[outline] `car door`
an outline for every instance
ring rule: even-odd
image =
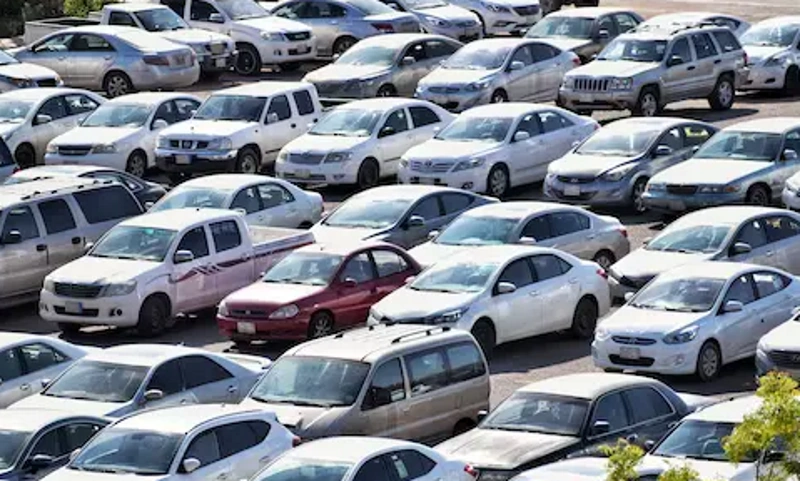
[[[717,67],[721,62],[717,47],[708,33],[699,32],[691,35],[691,38],[697,60],[696,62],[697,68],[693,72],[695,86],[693,90],[693,95],[705,96],[711,93],[715,86],[717,81]]]
[[[538,115],[543,133],[542,142],[545,147],[542,151],[541,159],[538,164],[544,167],[537,170],[537,180],[543,179],[546,173],[549,163],[562,157],[584,139],[585,135],[582,128],[576,125],[569,119],[557,112],[548,110],[539,112]]]
[[[244,388],[239,386],[239,381],[226,369],[214,360],[202,355],[189,355],[181,358],[179,362],[184,382],[185,389],[191,392],[192,397],[202,404],[215,403],[237,403],[246,393],[242,392]]]
[[[519,237],[513,241],[525,244],[534,244],[548,247],[552,246],[550,240],[553,236],[550,225],[548,214],[542,214],[533,216],[525,221],[525,223],[519,233]]]
[[[256,186],[249,186],[239,190],[234,194],[230,204],[229,209],[244,214],[246,222],[252,225],[265,225],[263,218],[261,199]]]
[[[292,108],[289,98],[282,94],[271,97],[264,122],[269,126],[263,130],[265,134],[264,143],[265,147],[262,153],[262,163],[273,162],[282,148],[292,140],[299,136],[302,132],[298,124],[298,120]]]
[[[601,444],[613,443],[620,438],[626,438],[630,433],[631,417],[621,392],[617,391],[604,394],[595,401],[592,412],[584,432],[584,442],[586,447],[590,452],[596,450]]]
[[[35,153],[35,160],[37,164],[42,164],[47,145],[51,140],[65,131],[65,124],[70,122],[66,108],[63,95],[57,95],[52,97],[41,104],[31,119],[31,129],[27,140],[33,146]]]
[[[540,245],[559,249],[584,259],[591,259],[604,247],[597,244],[595,240],[597,234],[591,230],[591,219],[586,215],[577,212],[567,211],[555,211],[546,216],[550,224],[552,237]]]
[[[274,182],[266,182],[257,186],[257,191],[261,201],[261,210],[254,216],[257,218],[254,225],[292,228],[296,228],[304,221],[303,208],[288,189]]]
[[[416,202],[409,211],[406,217],[392,234],[392,242],[395,244],[407,249],[415,246],[425,241],[429,232],[433,230],[440,230],[446,223],[446,218],[440,202],[440,196],[435,194],[429,194]],[[424,220],[424,224],[419,226],[413,225],[409,222],[412,217],[418,217]]]
[[[119,54],[107,39],[99,35],[86,33],[79,33],[74,36],[69,44],[68,55],[69,59],[70,85],[88,88],[100,86],[103,77],[110,67],[116,63]]]
[[[194,397],[192,392],[185,389],[185,385],[180,366],[180,359],[176,358],[167,361],[157,366],[151,370],[150,376],[145,384],[145,388],[138,394],[140,406],[150,409],[190,404],[197,404],[198,400]],[[162,396],[161,399],[145,400],[145,394],[154,391],[160,391]]]
[[[792,317],[792,310],[800,304],[800,300],[794,298],[784,290],[793,280],[778,273],[767,271],[757,271],[752,273],[752,277],[758,299],[753,304],[753,309],[760,317],[758,339],[762,337],[773,329]]]
[[[360,251],[347,259],[341,268],[332,287],[337,293],[337,297],[333,303],[332,310],[337,313],[336,323],[340,326],[346,326],[363,323],[366,319],[369,310],[379,297],[375,269],[368,251]]]
[[[393,110],[387,114],[377,134],[377,150],[380,154],[379,158],[380,162],[380,173],[381,177],[391,176],[397,174],[400,158],[410,147],[414,145],[413,135],[409,121],[409,117],[406,108],[401,107]]]
[[[531,82],[531,96],[530,100],[536,102],[546,102],[554,100],[557,96],[559,88],[562,82],[565,71],[563,64],[563,59],[559,56],[560,52],[549,45],[537,42],[529,44],[528,47],[531,52],[536,69]]]
[[[534,290],[544,311],[540,317],[541,333],[554,332],[570,327],[581,292],[580,280],[578,276],[577,269],[573,269],[571,265],[556,255],[550,254],[542,254],[530,257],[537,281],[534,285]]]
[[[65,367],[65,363],[70,360],[66,355],[43,343],[36,342],[19,345],[18,349],[23,368],[24,376],[21,380],[20,389],[23,396],[33,395],[42,391],[44,387],[43,382],[47,380],[53,380]]]
[[[410,399],[404,402],[402,409],[405,428],[400,435],[405,439],[421,442],[429,442],[437,440],[443,430],[452,433],[452,428],[456,423],[450,423],[448,419],[455,410],[455,391],[450,385],[446,356],[442,345],[436,348],[428,349],[408,354],[403,357],[406,370],[408,374],[410,391]]]
[[[655,442],[659,441],[669,428],[671,422],[675,420],[677,410],[656,388],[649,386],[639,386],[621,391],[631,417],[632,431],[629,435],[628,440],[639,446],[644,446],[648,441]]]
[[[190,439],[186,450],[181,457],[178,472],[182,481],[233,481],[233,467],[229,458],[224,458],[221,453],[221,447],[216,432],[216,428],[211,427],[201,432]],[[182,467],[183,462],[188,459],[195,459],[200,462],[200,466],[190,473],[185,473]]]
[[[772,247],[773,256],[775,259],[775,265],[791,273],[800,273],[800,222],[786,215],[775,215],[762,218],[762,224],[764,227],[768,242]]]
[[[262,420],[249,420],[223,424],[215,429],[220,449],[221,456],[228,461],[231,467],[231,480],[238,480],[249,479],[263,467],[278,456],[281,447],[275,443],[262,443],[270,430],[270,425]]]
[[[533,92],[539,90],[536,86],[538,85],[537,74],[541,68],[534,63],[530,49],[525,45],[517,47],[511,56],[509,62],[506,66],[506,89],[509,101],[521,101],[528,100],[533,97]]]
[[[62,266],[84,254],[86,241],[77,228],[75,216],[66,200],[62,198],[57,198],[37,203],[36,205],[45,227],[45,240],[48,265],[53,269]]]
[[[353,434],[357,434],[400,439],[406,438],[405,431],[407,425],[404,421],[402,406],[408,396],[406,390],[402,367],[399,359],[395,358],[384,362],[375,368],[360,408],[361,412],[356,421],[360,425],[353,430]]]
[[[427,53],[426,42],[422,41],[412,43],[406,47],[399,59],[393,75],[393,83],[397,91],[398,95],[409,97],[413,95],[420,79],[426,75],[437,66],[440,59],[432,60]],[[409,64],[409,59],[414,59]]]
[[[778,197],[780,196],[786,181],[800,170],[800,128],[789,132],[785,135],[783,149],[781,155],[773,167],[773,171],[771,172],[769,181],[773,191],[773,197]],[[792,151],[799,155],[797,158],[792,158],[788,151]]]
[[[242,235],[236,222],[232,220],[226,220],[209,224],[215,253],[215,263],[216,269],[214,286],[216,293],[214,298],[217,303],[229,294],[252,283],[260,273],[255,272],[255,264],[250,249],[243,244]]]
[[[655,143],[648,155],[643,158],[641,166],[642,173],[649,178],[671,166],[681,162],[689,158],[693,153],[692,148],[699,143],[693,142],[689,143],[685,137],[685,132],[696,132],[690,126],[679,126],[668,130],[661,135]],[[701,128],[700,132],[706,130]]]
[[[774,252],[771,245],[768,242],[762,220],[760,219],[750,219],[740,226],[728,247],[728,260],[736,262],[744,262],[775,267],[778,267],[775,262]],[[733,251],[736,244],[744,244],[751,248],[749,252],[737,254]]]
[[[694,89],[695,73],[697,66],[694,60],[694,55],[688,37],[680,37],[673,42],[672,46],[667,55],[666,72],[662,75],[663,93],[662,103],[673,101],[680,100],[690,97]]]
[[[751,274],[745,274],[732,280],[727,289],[717,317],[718,321],[716,327],[722,349],[723,361],[728,362],[754,353],[760,337],[758,334],[761,330],[761,319],[754,304],[757,298]],[[744,307],[741,311],[731,312],[722,312],[722,308],[730,301],[737,301],[742,303]]]
[[[530,113],[521,117],[514,130],[507,147],[508,154],[504,157],[510,171],[509,180],[512,186],[524,184],[534,181],[543,171],[545,174],[549,160],[539,161],[540,156],[547,156],[548,147],[543,143],[542,128],[538,116],[534,113]]]
[[[230,25],[225,25],[228,17],[211,3],[204,0],[188,0],[191,2],[189,8],[189,17],[188,22],[192,27],[205,30],[209,30],[225,34],[229,33]],[[212,16],[221,16],[223,22],[211,21]],[[185,18],[184,14],[180,15]]]
[[[472,196],[466,194],[451,192],[439,194],[439,196],[444,212],[444,218],[442,223],[431,230],[443,230],[451,222],[462,213],[472,208],[476,199]]]
[[[457,51],[460,47],[460,45],[452,41],[444,39],[434,39],[425,41],[425,50],[429,60],[426,65],[427,70],[424,75],[426,75],[439,67],[439,65]]]
[[[47,246],[42,235],[43,230],[32,209],[24,204],[3,209],[2,243],[0,247],[0,296],[9,297],[38,291],[41,287],[44,277],[50,272],[47,257]]]
[[[49,68],[57,72],[62,78],[65,84],[72,86],[73,80],[69,67],[69,62],[70,56],[68,55],[69,45],[75,34],[71,33],[65,33],[54,35],[45,39],[17,55],[20,61],[26,61]]]
[[[192,260],[174,265],[174,271],[172,281],[175,285],[175,296],[173,312],[190,312],[215,305],[216,296],[215,271],[210,267],[211,261],[209,247],[205,226],[199,226],[186,232],[179,242],[173,254],[173,264],[176,252],[189,251],[195,256]]]
[[[511,262],[503,268],[493,287],[492,294],[492,318],[495,322],[497,342],[498,344],[512,340],[533,336],[545,332],[543,324],[543,309],[541,293],[536,283],[535,274],[530,263],[527,258],[521,258]],[[498,286],[502,283],[509,283],[515,285],[516,291],[508,293],[501,293]]]
[[[36,456],[47,456],[53,459],[52,463],[47,467],[28,472],[25,479],[41,479],[67,462],[71,453],[81,448],[98,432],[105,426],[99,422],[86,420],[72,420],[68,422],[49,426],[35,435],[32,441],[31,448],[24,453],[25,458],[19,465],[30,465],[30,461]]]

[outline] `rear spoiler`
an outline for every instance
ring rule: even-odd
[[[271,366],[272,362],[269,358],[252,355],[227,353],[219,354],[227,359],[237,363],[254,371],[259,371],[263,372],[268,370]]]

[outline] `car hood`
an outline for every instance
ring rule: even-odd
[[[610,61],[596,60],[587,64],[572,70],[566,76],[598,76],[607,77],[611,76],[622,77],[629,77],[641,74],[651,70],[659,68],[659,64],[655,63],[626,61]]]
[[[57,282],[88,284],[106,284],[114,282],[123,282],[134,280],[139,276],[160,266],[159,262],[141,261],[84,256],[69,263],[57,269],[47,276],[50,280]]]
[[[787,51],[786,47],[750,45],[752,46],[745,46],[744,49],[748,56],[749,63],[753,64],[757,64],[777,54]]]
[[[228,36],[205,30],[188,28],[190,29],[183,29],[159,32],[159,35],[170,40],[180,43],[193,44],[205,43],[214,41],[227,43],[231,40]]]
[[[13,131],[20,127],[23,123],[19,123],[0,123],[0,136],[7,133],[11,131]]]
[[[685,265],[712,259],[716,253],[691,253],[669,252],[650,250],[644,248],[640,248],[632,252],[618,261],[611,267],[611,271],[615,274],[632,278],[652,277],[674,268]]]
[[[729,481],[749,481],[755,478],[754,474],[753,464],[749,463],[744,463],[736,464],[729,462],[711,461],[691,459],[683,459],[679,461],[686,464],[695,470],[699,476],[699,479],[723,479]],[[640,475],[652,475],[657,474],[675,465],[675,459],[662,457],[653,455],[646,455],[636,469]]]
[[[800,321],[788,320],[772,330],[761,338],[761,342],[771,350],[778,350],[797,351],[797,339],[800,338]]]
[[[127,127],[78,127],[56,137],[52,142],[55,145],[91,145],[99,143],[109,144],[121,141],[132,135],[137,133],[142,129],[138,127],[131,128]]]
[[[188,120],[167,128],[161,131],[160,135],[167,136],[176,134],[185,137],[189,137],[193,136],[205,138],[210,138],[222,136],[229,136],[250,128],[258,124],[256,122],[236,121],[193,120]]]
[[[56,72],[48,68],[29,63],[17,63],[0,66],[0,75],[18,79],[32,79],[53,78],[57,76]]]
[[[37,394],[23,399],[11,405],[8,409],[11,410],[18,408],[31,409],[53,409],[55,408],[76,414],[103,417],[115,415],[116,411],[124,410],[127,406],[126,403],[115,403],[56,397],[46,396]]]
[[[424,160],[428,159],[437,160],[450,160],[455,161],[480,155],[487,154],[501,146],[501,143],[489,142],[463,142],[432,139],[412,148],[405,153],[403,157],[409,160]]]
[[[426,242],[410,250],[409,253],[422,267],[428,267],[437,262],[469,249],[475,249],[479,247],[475,246],[449,245]]]
[[[657,174],[651,179],[651,183],[700,184],[725,185],[731,183],[749,175],[755,174],[760,171],[772,168],[773,164],[769,162],[719,159],[690,159],[667,169]]]
[[[414,13],[425,16],[429,16],[448,21],[457,22],[471,20],[477,20],[477,16],[464,8],[449,4],[447,5],[421,9],[415,9]]]
[[[314,83],[336,81],[344,81],[356,79],[364,79],[389,73],[389,67],[382,65],[346,65],[333,63],[315,70],[306,75],[302,80]]]
[[[609,170],[632,161],[636,158],[634,157],[603,156],[601,155],[587,155],[567,154],[567,155],[549,165],[548,173],[558,175],[583,177],[596,176]]]
[[[616,335],[646,337],[654,338],[660,340],[665,334],[689,325],[709,314],[705,312],[697,313],[664,311],[649,309],[639,309],[626,304],[604,320],[600,322],[600,326],[610,330],[610,334]]]
[[[275,16],[269,16],[265,17],[255,18],[241,20],[237,20],[236,23],[266,32],[275,33],[289,33],[310,31],[309,27],[297,21]]]
[[[439,68],[435,69],[419,81],[419,87],[423,87],[437,86],[442,85],[446,86],[463,85],[475,82],[479,82],[491,77],[496,74],[496,70],[480,70]]]
[[[305,134],[287,143],[284,149],[286,152],[297,153],[326,153],[336,151],[343,151],[355,149],[361,146],[370,140],[370,137],[360,137],[354,136],[350,137],[329,135],[319,135]]]
[[[357,243],[364,240],[369,239],[385,231],[385,229],[353,228],[339,227],[334,227],[323,224],[318,224],[312,227],[311,231],[317,243],[336,242],[344,242]]]
[[[588,39],[582,39],[563,37],[559,37],[538,37],[553,45],[554,45],[562,50],[573,51],[586,47],[592,44],[592,40]],[[536,37],[528,37],[531,38],[538,38]]]
[[[98,472],[82,471],[75,469],[70,469],[66,467],[62,467],[46,476],[41,480],[54,481],[108,481],[112,479],[121,479],[130,480],[139,479],[149,481],[165,481],[171,478],[169,475],[157,476],[159,475],[142,475],[129,473],[117,475],[113,474]]]
[[[519,432],[476,428],[436,446],[436,450],[448,457],[468,463],[479,469],[492,469],[511,470],[577,443],[578,439],[573,437],[538,433]]]
[[[249,397],[240,404],[244,407],[270,411],[275,413],[277,420],[295,434],[302,438],[317,437],[335,434],[326,432],[326,428],[345,411],[352,408],[348,407],[331,407],[297,406],[280,403],[268,403],[257,401]]]
[[[444,312],[468,306],[474,299],[477,293],[448,293],[412,290],[408,287],[401,287],[374,305],[374,309],[381,315],[394,320],[399,320],[426,317],[439,312]]]
[[[245,305],[251,305],[255,304],[259,305],[268,304],[277,306],[296,302],[317,294],[325,290],[326,286],[317,286],[293,284],[282,284],[261,282],[257,282],[249,286],[239,290],[231,294],[225,298],[225,302],[228,306]]]

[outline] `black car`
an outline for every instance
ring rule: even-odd
[[[525,470],[553,462],[571,455],[590,454],[596,452],[599,445],[614,443],[620,437],[643,446],[648,440],[657,441],[667,432],[671,425],[699,407],[714,403],[713,399],[692,395],[678,394],[660,381],[638,376],[607,373],[583,373],[552,378],[528,385],[518,390],[484,418],[476,428],[438,445],[436,449],[449,457],[467,462],[480,472],[480,481],[504,481]]]

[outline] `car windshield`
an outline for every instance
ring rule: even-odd
[[[279,283],[292,284],[315,285],[323,286],[328,284],[335,274],[343,260],[343,256],[335,254],[320,252],[293,252],[284,258],[267,272],[261,280],[266,283]]]
[[[214,189],[207,187],[185,186],[179,186],[171,191],[151,208],[149,212],[155,212],[183,208],[225,208],[225,202],[230,194],[230,190]]]
[[[771,162],[778,158],[782,141],[782,135],[776,134],[753,132],[726,131],[716,134],[700,148],[694,157],[700,159],[713,159],[759,161]]]
[[[377,15],[391,13],[396,14],[397,12],[392,8],[377,0],[348,0],[348,4],[356,8],[368,16],[373,15]]]
[[[93,472],[119,474],[164,475],[168,473],[174,457],[183,439],[184,434],[163,433],[159,432],[119,428],[112,428],[101,431],[80,451],[78,455],[69,465],[70,469]]]
[[[186,22],[170,8],[157,8],[155,9],[138,11],[134,13],[146,30],[152,32],[172,31],[189,28]]]
[[[256,18],[269,16],[268,12],[256,2],[252,0],[216,0],[216,4],[233,20],[240,20],[252,18]]]
[[[173,240],[178,232],[174,230],[136,226],[116,226],[100,239],[88,255],[94,257],[160,262],[164,260]]]
[[[787,47],[791,46],[797,37],[800,26],[791,24],[783,24],[771,23],[767,25],[756,25],[747,30],[741,37],[741,43],[745,46],[764,46]]]
[[[667,45],[667,40],[644,40],[617,38],[604,48],[598,57],[598,60],[645,62],[661,62],[664,57]]]
[[[532,38],[555,37],[562,37],[584,39],[591,39],[593,29],[594,19],[581,17],[567,16],[547,16],[538,22],[527,32],[526,37]]]
[[[385,228],[397,223],[410,206],[414,199],[402,198],[377,198],[360,196],[362,197],[352,198],[343,204],[331,214],[328,218],[323,221],[323,225],[334,227],[380,229]]]
[[[436,139],[449,141],[468,142],[487,142],[498,143],[504,141],[513,122],[513,118],[491,117],[481,117],[459,116],[434,138]]]
[[[731,230],[731,226],[725,225],[699,225],[683,226],[678,224],[667,229],[646,245],[645,250],[655,251],[689,253],[713,253],[720,249]]]
[[[266,403],[282,403],[300,406],[317,406],[326,407],[351,405],[355,402],[370,369],[370,364],[339,359],[298,356],[289,356],[278,360],[254,387],[250,397],[255,400]]]
[[[405,0],[406,5],[410,8],[419,10],[446,6],[449,4],[440,0]]]
[[[33,104],[29,102],[14,100],[2,100],[0,103],[0,123],[22,123],[25,119],[32,108]]]
[[[81,125],[83,127],[120,127],[135,128],[142,127],[147,121],[153,109],[153,106],[138,104],[130,104],[106,103],[95,110],[85,119]]]
[[[432,243],[444,245],[456,245],[467,246],[504,244],[508,242],[512,231],[518,224],[520,219],[493,217],[466,216],[462,215],[445,228]]]
[[[19,63],[19,61],[12,56],[1,50],[0,51],[0,66],[4,65],[13,64]]]
[[[345,53],[335,61],[336,64],[345,65],[368,65],[389,66],[394,63],[394,59],[397,53],[397,49],[390,47],[378,45],[369,45],[361,47],[356,45]]]
[[[340,108],[332,111],[326,115],[310,129],[309,135],[325,135],[349,137],[367,137],[371,135],[375,127],[382,116],[382,112],[378,111],[362,110],[350,108]]]
[[[52,397],[118,403],[128,402],[135,396],[148,372],[147,367],[118,364],[96,361],[83,360],[78,362],[69,369],[44,390],[43,395]]]
[[[482,291],[498,267],[497,263],[477,261],[457,262],[452,261],[435,264],[416,277],[414,281],[407,287],[412,290],[434,292],[457,293],[473,293]]]
[[[341,481],[354,464],[348,463],[299,458],[291,455],[281,457],[256,476],[252,481]]]
[[[28,439],[32,433],[14,430],[8,430],[0,427],[0,470],[8,469],[14,465],[17,458],[27,443]]]
[[[480,427],[484,429],[492,429],[543,433],[572,436],[578,436],[589,408],[589,401],[575,398],[531,392],[516,392],[498,406],[484,421]]]
[[[442,64],[442,68],[447,69],[488,70],[495,70],[501,68],[504,64],[506,59],[512,50],[512,46],[498,46],[482,44],[479,41],[474,43],[468,44],[457,51],[452,55]]]
[[[725,438],[729,437],[736,425],[732,423],[717,422],[697,420],[686,420],[680,424],[662,440],[652,453],[652,455],[671,458],[717,461],[728,463],[729,460],[723,447]],[[755,461],[755,456],[747,456],[739,462],[750,463]]]
[[[630,128],[622,129],[600,129],[576,149],[575,154],[582,155],[614,156],[625,157],[634,157],[642,154],[662,131],[649,129],[643,130],[628,127]]]
[[[657,278],[631,299],[629,305],[635,308],[650,310],[656,310],[676,312],[705,312],[710,310],[715,303],[717,298],[725,283],[723,279],[692,277],[686,278],[662,277]]]
[[[212,95],[198,109],[193,118],[199,120],[238,121],[255,122],[259,122],[266,103],[266,99],[258,97],[229,95]]]

